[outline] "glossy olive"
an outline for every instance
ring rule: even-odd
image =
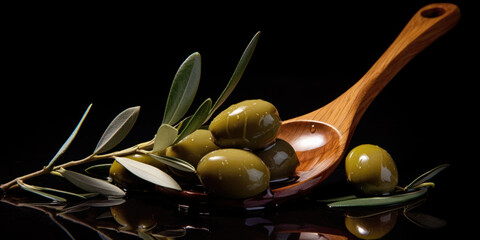
[[[345,168],[348,180],[354,187],[359,194],[368,195],[380,195],[389,193],[393,191],[397,185],[398,181],[398,172],[395,163],[389,153],[385,150],[375,145],[365,144],[356,147],[350,151],[346,158],[345,164]]]
[[[227,198],[231,198],[238,199],[252,197],[264,191],[269,187],[270,173],[268,168],[259,157],[249,151],[238,149],[221,149],[210,152],[201,159],[197,167],[197,174],[201,182],[208,192]]]
[[[266,101],[257,99],[259,100],[248,100],[232,105],[217,115],[212,121],[209,128],[215,138],[215,143],[222,148],[247,148],[252,150],[264,148],[273,142],[278,134],[278,130],[281,124],[281,120],[277,110],[274,105]]]
[[[179,158],[188,162],[194,166],[196,166],[202,157],[208,153],[219,148],[214,142],[213,136],[209,130],[199,129],[194,132],[186,137],[176,144],[166,149],[165,155],[168,156]]]
[[[130,172],[119,163],[115,160],[109,170],[109,176],[113,181],[117,185],[123,188],[130,190],[149,190],[153,189],[153,185],[139,178]],[[168,171],[166,165],[145,154],[131,154],[124,157],[134,160],[154,166],[164,171]]]
[[[284,180],[294,176],[296,168],[299,164],[299,161],[295,151],[291,145],[287,142],[281,139],[276,139],[275,142],[264,149],[253,152],[266,164],[270,171],[271,177],[271,181],[278,180]]]

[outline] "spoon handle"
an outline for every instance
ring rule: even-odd
[[[336,126],[340,128],[350,128],[355,126],[369,105],[377,95],[400,70],[414,57],[430,44],[438,38],[454,27],[460,18],[460,10],[456,5],[448,3],[434,3],[421,8],[411,19],[402,31],[391,45],[362,78],[353,86],[341,96],[334,101],[332,107],[345,105],[347,109],[355,109],[356,111],[350,114],[351,118],[351,123],[344,126]]]

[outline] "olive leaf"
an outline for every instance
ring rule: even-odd
[[[201,58],[199,53],[195,52],[188,57],[182,64],[178,70],[175,76],[171,86],[166,105],[162,123],[173,125],[181,119],[185,114],[187,112],[193,101],[199,85],[201,69]]]
[[[159,128],[155,137],[153,149],[152,151],[155,152],[159,152],[163,150],[169,146],[174,142],[178,135],[178,130],[172,126],[168,124],[162,124]]]
[[[416,189],[428,187],[433,188],[435,187],[435,183],[431,182],[424,182],[420,184],[415,184],[415,186],[408,188],[411,189]]]
[[[96,147],[93,154],[97,154],[105,152],[113,148],[121,142],[126,136],[132,128],[139,114],[140,106],[135,106],[137,107],[132,107],[125,110],[116,116],[109,125],[98,142]]]
[[[259,39],[260,31],[259,31],[253,37],[244,51],[226,87],[221,94],[211,109],[209,113],[208,120],[213,114],[228,97],[231,94],[241,78],[253,54],[255,48]]]
[[[413,189],[417,187],[419,185],[427,181],[443,170],[449,166],[449,164],[442,164],[426,172],[418,177],[409,184],[404,188],[405,190],[409,189]]]
[[[153,154],[147,154],[150,156],[158,161],[159,161],[169,166],[182,171],[196,173],[196,170],[194,166],[187,162],[181,159],[169,156],[161,156]]]
[[[91,108],[92,104],[90,104],[77,125],[74,130],[69,137],[56,154],[50,161],[46,167],[47,170],[50,171],[53,169],[53,165],[56,161],[67,149],[70,145],[73,140],[77,134],[82,124]]]
[[[177,190],[181,191],[182,190],[179,184],[170,176],[164,172],[157,168],[148,164],[142,163],[137,161],[122,157],[115,157],[115,160],[123,166],[129,171],[138,177],[142,179],[160,186]]]
[[[315,200],[318,202],[327,203],[342,201],[354,199],[356,199],[359,197],[355,195],[348,195],[346,196],[337,197],[326,199]]]
[[[107,196],[121,197],[125,196],[125,192],[116,186],[104,180],[99,179],[95,178],[82,174],[72,171],[61,168],[56,171],[61,174],[63,177],[76,186],[88,192],[92,192],[101,194]]]
[[[190,119],[179,135],[177,137],[173,143],[174,144],[178,143],[181,140],[202,126],[203,123],[205,122],[209,115],[209,112],[211,108],[212,104],[212,100],[209,98],[202,103]]]
[[[68,201],[66,199],[52,194],[46,193],[40,190],[35,186],[29,185],[22,182],[24,181],[21,180],[17,180],[17,184],[23,189],[30,192],[55,201],[60,202],[64,202]]]
[[[185,118],[176,125],[174,126],[177,128],[177,132],[182,132],[188,124],[188,123],[192,117],[192,115],[189,116]]]
[[[85,172],[90,175],[93,175],[99,177],[108,177],[110,168],[112,164],[110,163],[107,163],[103,164],[99,164],[91,166],[85,169]]]
[[[368,197],[358,198],[347,200],[334,202],[327,205],[331,208],[338,207],[365,207],[380,206],[396,204],[408,201],[422,196],[427,192],[427,188],[424,188],[417,191],[406,193],[397,194],[389,196],[379,197]]]

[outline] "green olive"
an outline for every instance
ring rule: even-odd
[[[281,120],[275,106],[268,102],[263,100],[246,100],[229,107],[217,115],[212,121],[209,128],[215,138],[215,143],[222,148],[245,148],[253,150],[264,148],[273,142],[278,134],[278,130],[281,124]]]
[[[380,195],[389,193],[393,191],[397,185],[398,181],[398,172],[395,163],[389,153],[385,150],[375,145],[365,144],[356,147],[350,151],[346,158],[345,167],[348,181],[352,184],[358,193],[365,195]]]
[[[345,225],[349,232],[361,239],[377,239],[381,238],[390,232],[394,227],[397,221],[398,213],[396,212],[389,212],[366,217],[352,217],[347,215],[345,218]]]
[[[208,153],[219,148],[214,142],[212,134],[209,130],[199,129],[194,132],[181,140],[176,144],[167,148],[165,154],[167,156],[179,158],[188,162],[194,166],[196,166],[202,157]]]
[[[113,181],[114,183],[123,188],[130,190],[149,190],[154,189],[152,185],[132,174],[119,163],[115,160],[109,170],[109,176]],[[164,164],[147,155],[143,154],[131,154],[124,157],[134,160],[151,165],[160,169],[167,172],[167,166]]]
[[[249,151],[238,149],[219,149],[211,152],[205,155],[200,161],[197,167],[197,174],[201,182],[208,192],[227,198],[231,198],[238,199],[252,197],[264,191],[269,187],[270,173],[268,168],[259,157]]]
[[[284,180],[294,176],[296,168],[299,164],[299,161],[295,151],[291,145],[287,142],[281,139],[277,139],[274,143],[264,149],[255,152],[256,155],[261,158],[264,163],[266,164],[270,171],[271,176],[271,180]]]

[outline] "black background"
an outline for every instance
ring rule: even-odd
[[[330,102],[356,82],[386,49],[416,11],[432,1],[366,1],[323,3],[299,1],[267,5],[243,2],[229,5],[168,5],[150,6],[113,4],[108,6],[66,5],[12,7],[4,24],[2,49],[4,62],[2,105],[3,158],[0,162],[0,183],[39,169],[49,161],[67,138],[90,103],[93,107],[77,137],[62,159],[66,161],[85,157],[91,152],[110,121],[121,111],[132,106],[141,106],[140,115],[134,128],[118,149],[151,139],[160,124],[171,81],[181,63],[194,51],[202,55],[202,78],[192,110],[208,97],[216,99],[228,81],[246,45],[257,31],[262,32],[254,55],[241,81],[224,106],[246,99],[262,98],[275,104],[284,120],[315,110]],[[365,143],[380,145],[392,155],[400,172],[400,185],[404,185],[423,172],[440,164],[449,163],[451,167],[435,179],[437,186],[434,190],[438,215],[459,226],[464,213],[471,213],[471,194],[475,192],[472,175],[476,163],[474,143],[476,139],[474,119],[477,107],[474,85],[477,79],[478,55],[474,33],[478,31],[477,16],[474,7],[466,1],[449,1],[458,4],[462,12],[462,18],[457,26],[418,55],[390,82],[369,107],[358,126],[350,147]],[[34,213],[1,205],[1,220],[8,219],[5,230],[17,231],[23,227],[22,215]],[[344,181],[341,165],[328,182],[333,183]],[[43,220],[33,217],[33,226]],[[448,231],[457,232],[457,228],[450,227]]]

